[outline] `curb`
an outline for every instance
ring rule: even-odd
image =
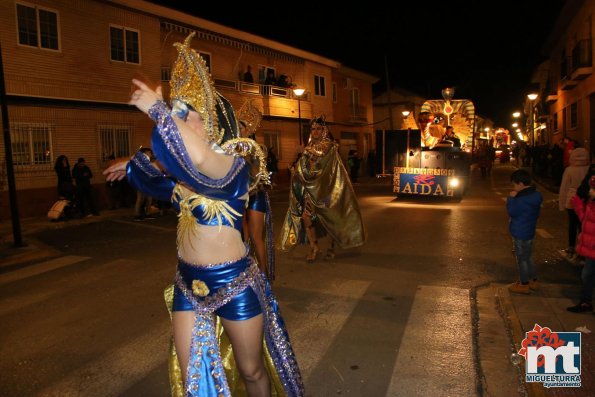
[[[512,343],[515,348],[515,352],[521,349],[520,343],[525,337],[519,317],[513,305],[508,289],[504,286],[498,286],[496,289],[497,292],[496,297],[504,315],[504,319],[507,324],[508,328],[511,332]],[[537,383],[526,383],[523,376],[522,384],[527,391],[529,397],[546,397],[545,391],[543,386]]]

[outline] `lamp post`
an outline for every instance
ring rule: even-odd
[[[406,167],[409,168],[409,162],[410,142],[410,135],[411,129],[412,128],[408,127],[407,138],[407,147],[405,157],[406,155]],[[404,123],[410,113],[410,111],[406,110],[404,110],[400,113],[402,113],[404,120],[403,118]]]
[[[535,139],[534,118],[534,102],[537,98],[539,94],[533,93],[526,95],[530,102],[530,115],[531,131],[532,147],[535,148]]]
[[[304,93],[306,89],[300,88],[297,88],[293,89],[293,94],[297,97],[298,101],[298,133],[299,133],[298,137],[298,141],[300,146],[302,145],[302,138],[301,117],[301,97]]]

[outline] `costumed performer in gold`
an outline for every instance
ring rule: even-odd
[[[332,138],[324,117],[317,117],[310,122],[311,132],[308,143],[292,170],[290,190],[289,206],[281,232],[279,245],[282,250],[288,250],[298,244],[309,244],[311,250],[306,257],[307,262],[313,262],[320,251],[318,239],[326,235],[331,238],[331,243],[325,255],[325,259],[333,259],[335,255],[335,244],[344,249],[357,247],[364,244],[366,235],[358,203],[347,172],[338,153],[338,146]]]
[[[171,108],[163,101],[160,88],[154,89],[137,80],[132,80],[136,88],[129,101],[156,122],[151,141],[154,153],[166,172],[154,167],[147,156],[139,152],[129,161],[119,162],[104,171],[108,180],[121,179],[125,173],[134,187],[162,200],[170,199],[178,214],[178,265],[173,288],[167,294],[172,314],[174,348],[170,357],[170,378],[173,396],[227,397],[245,395],[253,397],[286,396],[304,396],[300,373],[277,303],[266,278],[249,256],[241,235],[243,218],[250,190],[258,184],[258,179],[268,177],[264,167],[264,156],[253,140],[237,138],[238,128],[233,109],[228,101],[216,92],[204,60],[190,46],[193,33],[182,43],[176,43],[179,54],[172,71],[171,88]],[[252,173],[246,156],[260,159],[258,171]]]
[[[244,240],[253,247],[255,256],[259,267],[267,276],[269,281],[273,281],[275,277],[275,263],[272,212],[269,197],[267,191],[270,186],[269,181],[263,179],[256,188],[251,190],[247,210],[244,219]],[[262,115],[258,109],[253,105],[252,101],[246,101],[237,113],[240,130],[240,136],[250,138],[256,140],[255,135],[262,119]],[[263,145],[259,145],[263,153],[268,154],[268,149]]]

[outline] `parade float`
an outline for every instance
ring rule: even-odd
[[[428,100],[422,106],[414,128],[392,131],[384,131],[379,138],[384,161],[388,160],[393,171],[393,191],[399,195],[438,196],[461,198],[468,189],[472,146],[475,127],[475,108],[471,100],[453,100],[454,89],[449,88],[442,90],[443,100]],[[448,125],[453,126],[461,145],[456,147],[454,142],[443,138]]]

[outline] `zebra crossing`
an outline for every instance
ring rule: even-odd
[[[371,328],[357,331],[368,334],[372,340],[383,331],[374,319],[353,319],[368,314],[361,303],[370,300],[371,281],[337,277],[331,283],[302,281],[290,286],[277,286],[279,302],[305,382],[307,396],[331,395],[329,384],[340,394],[363,395],[361,390],[384,390],[373,394],[381,396],[449,395],[476,396],[476,378],[473,361],[471,307],[468,290],[436,286],[417,286],[406,321],[396,327],[404,329],[400,341],[396,337],[394,346],[387,343],[386,349],[394,349],[385,356],[393,358],[387,362],[376,362],[373,358],[368,360],[384,369],[364,376],[364,371],[345,367],[345,362],[335,361],[332,350],[342,350],[345,344],[353,343],[345,332],[345,328],[358,328],[363,324],[369,323]],[[40,396],[125,396],[132,386],[155,382],[150,377],[159,376],[163,381],[153,395],[168,395],[167,380],[167,359],[171,328],[165,312],[163,316],[152,322],[151,327],[127,341],[95,355],[88,361],[40,386],[33,395]],[[80,256],[68,255],[0,276],[0,283],[7,284],[72,266],[90,258]],[[40,292],[20,299],[16,308],[13,301],[8,309],[7,300],[0,300],[0,315],[11,315],[17,310],[34,304],[46,295]],[[365,353],[367,346],[361,342],[349,348]],[[356,388],[355,383],[375,383],[379,386]],[[382,318],[385,323],[403,321],[398,318]],[[115,260],[101,266],[118,266]],[[329,370],[322,375],[316,371]],[[287,293],[293,287],[293,293]]]

